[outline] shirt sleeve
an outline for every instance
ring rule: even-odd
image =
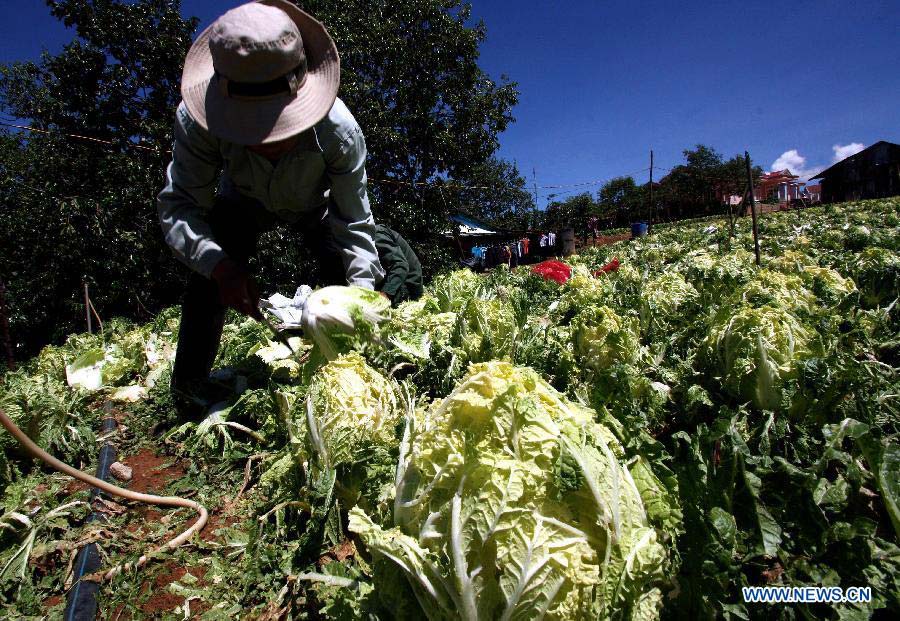
[[[178,108],[176,115],[175,136],[172,159],[167,169],[167,184],[157,198],[158,216],[165,240],[177,258],[199,274],[209,277],[216,264],[227,255],[214,239],[212,231],[206,219],[206,213],[212,208],[222,161],[216,140],[190,117],[183,103]]]
[[[401,248],[391,236],[377,234],[375,240],[381,264],[385,274],[381,289],[388,296],[393,299],[399,290],[405,283],[409,272],[409,264]]]
[[[380,264],[374,241],[375,225],[370,209],[366,186],[367,181],[365,168],[366,148],[362,130],[355,125],[337,145],[334,153],[325,153],[327,170],[331,186],[330,194],[332,201],[328,217],[333,236],[340,252],[349,284],[374,289],[383,280],[384,272]]]

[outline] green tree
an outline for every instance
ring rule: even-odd
[[[674,167],[659,183],[660,202],[664,207],[668,219],[695,217],[725,212],[725,199],[732,194],[743,195],[746,191],[746,164],[743,156],[737,155],[727,161],[713,148],[698,144],[693,150],[684,150],[685,164]],[[757,166],[752,169],[753,174],[758,177],[762,170]]]
[[[597,212],[597,206],[590,193],[582,193],[577,195],[569,197],[562,201],[554,201],[549,204],[545,214],[544,227],[556,231],[566,228],[573,228],[577,236],[586,237],[588,233],[588,220]]]
[[[532,226],[535,216],[535,205],[533,196],[526,188],[525,181],[512,163],[492,157],[481,165],[469,167],[464,177],[454,180],[465,189],[447,189],[446,194],[450,199],[458,203],[460,212],[476,217],[497,228],[508,230],[524,230]]]
[[[488,194],[459,196],[451,181],[482,179],[499,145],[498,136],[513,119],[511,111],[519,96],[513,83],[496,84],[477,64],[480,46],[487,34],[482,21],[470,26],[471,6],[459,0],[408,0],[372,2],[368,0],[310,0],[301,6],[328,26],[341,54],[342,74],[340,94],[363,128],[369,150],[367,170],[373,181],[370,186],[376,216],[401,232],[422,256],[426,272],[440,268],[448,258],[438,235],[447,228],[447,216],[465,201],[466,210],[474,215],[491,217],[494,204],[486,199]],[[493,171],[506,174],[495,166]]]
[[[720,190],[722,195],[726,197],[731,195],[744,196],[747,192],[747,185],[746,162],[744,155],[738,154],[723,164],[721,168],[720,179]],[[751,176],[755,184],[763,172],[762,167],[755,165],[751,162]]]
[[[40,62],[21,62],[0,67],[0,110],[49,133],[3,134],[0,170],[0,272],[8,287],[11,331],[17,346],[24,354],[83,325],[82,282],[89,282],[95,304],[104,315],[140,315],[144,307],[154,311],[161,303],[173,303],[180,271],[162,244],[153,200],[162,185],[170,134],[182,59],[189,45],[196,21],[182,19],[176,2],[145,0],[133,3],[64,0],[47,3],[53,15],[75,30],[76,38],[57,55],[44,54]],[[61,132],[77,134],[96,140],[66,138]]]
[[[640,218],[645,207],[644,200],[644,191],[642,187],[637,185],[632,177],[626,176],[612,179],[602,186],[598,193],[598,214],[603,225],[610,228],[625,226],[632,221]]]

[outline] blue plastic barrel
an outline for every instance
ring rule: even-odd
[[[643,237],[647,235],[648,229],[648,224],[645,222],[636,222],[631,224],[631,232],[632,238]]]

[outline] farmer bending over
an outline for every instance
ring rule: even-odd
[[[373,239],[375,228],[366,192],[365,143],[361,129],[346,106],[336,97],[340,73],[338,51],[323,25],[291,3],[281,0],[260,0],[231,9],[200,34],[186,57],[181,87],[182,102],[177,108],[173,156],[167,172],[167,184],[157,199],[162,233],[176,256],[193,270],[185,295],[172,382],[176,395],[202,397],[221,337],[226,307],[257,317],[258,290],[246,262],[255,253],[259,234],[280,222],[300,223],[305,240],[319,259],[324,284],[349,284],[374,289],[384,277]],[[328,247],[337,247],[338,255],[330,254]]]

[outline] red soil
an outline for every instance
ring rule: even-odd
[[[185,468],[171,457],[155,455],[151,449],[144,449],[134,455],[121,460],[133,469],[133,477],[127,486],[131,490],[146,493],[160,493],[172,481],[182,477],[185,473]]]

